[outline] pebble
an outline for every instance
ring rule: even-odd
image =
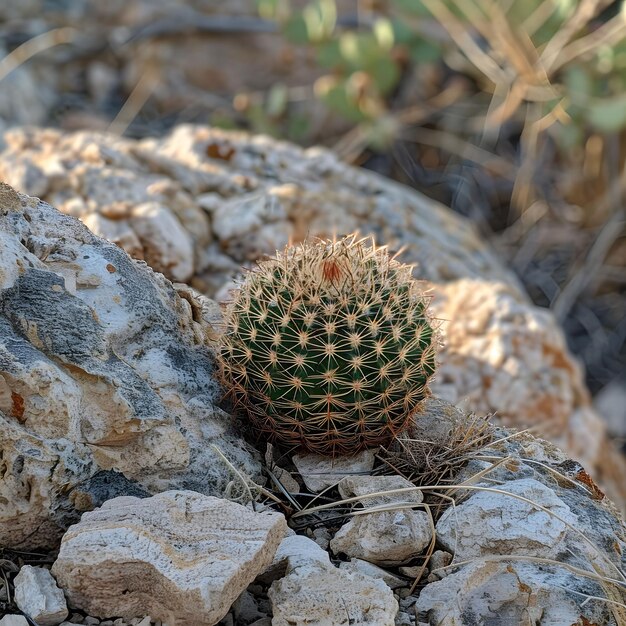
[[[56,581],[48,569],[26,565],[21,568],[14,580],[15,592],[15,602],[19,609],[33,621],[40,626],[54,626],[65,620],[68,615],[67,605],[63,592],[57,585]]]
[[[21,615],[5,615],[0,621],[0,626],[29,626],[29,624],[25,617]]]

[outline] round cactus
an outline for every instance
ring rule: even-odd
[[[372,240],[349,236],[337,241],[321,241],[288,247],[249,272],[227,309],[225,330],[222,334],[218,357],[223,382],[236,402],[245,408],[254,427],[276,441],[323,455],[352,454],[369,447],[387,443],[408,426],[421,401],[428,395],[427,384],[435,369],[435,332],[426,311],[428,304],[411,275],[411,268],[390,257],[385,247],[377,247]]]

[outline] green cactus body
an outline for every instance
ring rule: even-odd
[[[289,247],[248,274],[227,311],[227,325],[221,339],[219,358],[223,382],[238,404],[243,405],[254,426],[272,439],[294,447],[325,455],[352,454],[366,448],[386,443],[408,426],[421,401],[428,395],[427,384],[435,369],[435,334],[426,310],[427,304],[411,274],[411,268],[390,258],[387,249],[352,235],[335,242],[322,241]]]

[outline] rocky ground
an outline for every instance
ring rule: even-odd
[[[107,240],[95,236],[76,219],[5,185],[0,187],[0,502],[0,605],[2,626],[37,624],[217,624],[269,626],[374,624],[384,626],[520,623],[621,625],[625,620],[624,525],[615,507],[581,466],[550,443],[478,418],[442,399],[431,399],[417,419],[413,431],[390,447],[335,461],[250,445],[220,404],[210,348],[221,313],[210,299],[182,284],[175,285]],[[565,442],[574,440],[575,411],[589,411],[579,375],[550,317],[538,314],[461,219],[384,180],[339,165],[329,153],[269,144],[240,135],[217,135],[205,129],[181,129],[182,136],[203,137],[205,143],[180,151],[198,162],[190,166],[154,144],[147,162],[132,141],[116,152],[103,136],[70,138],[99,159],[126,159],[128,176],[144,194],[146,180],[176,187],[223,256],[232,260],[221,276],[225,285],[238,261],[259,243],[264,221],[219,240],[212,211],[195,205],[199,196],[213,193],[236,206],[276,206],[285,235],[329,229],[327,207],[338,194],[351,211],[338,215],[349,225],[375,228],[395,246],[404,240],[433,289],[435,304],[461,318],[456,335],[446,330],[451,348],[442,354],[441,377],[434,395],[452,395],[479,366],[494,371],[493,382],[473,397],[487,403],[498,373],[504,369],[503,390],[513,374],[528,396],[570,397],[569,412],[551,424]],[[42,182],[64,188],[78,159],[64,158],[56,178],[44,174]],[[202,247],[193,241],[189,280],[202,287],[210,271],[195,264]],[[178,212],[163,201],[169,219],[192,239]],[[148,171],[156,161],[183,180]],[[135,233],[127,216],[111,221]],[[512,350],[494,359],[490,344]],[[606,480],[600,461],[589,469]],[[233,149],[228,161],[210,154]],[[278,172],[293,179],[287,191]],[[461,304],[475,297],[484,308]],[[93,215],[101,215],[95,191]]]

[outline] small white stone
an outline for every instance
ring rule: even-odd
[[[313,454],[294,455],[292,459],[305,484],[310,491],[317,493],[336,484],[345,477],[355,474],[368,474],[373,469],[375,458],[376,449],[364,451],[354,456],[331,458]]]
[[[328,529],[324,527],[320,527],[313,530],[313,539],[323,550],[327,550],[330,542],[331,537],[330,533]]]
[[[25,565],[16,576],[14,581],[15,589],[15,601],[18,607],[35,622],[42,626],[54,626],[65,620],[68,615],[67,605],[62,591],[57,585],[49,570],[44,568]]]
[[[21,615],[6,615],[0,619],[0,626],[29,626],[29,624],[25,617]]]
[[[409,613],[403,612],[399,612],[396,618],[395,622],[395,626],[412,626],[415,624],[415,620],[411,616]]]
[[[368,513],[354,516],[348,523],[342,526],[331,541],[330,546],[334,553],[343,553],[351,557],[356,557],[380,565],[402,565],[420,555],[431,541],[432,532],[428,516],[424,511],[400,510]]]

